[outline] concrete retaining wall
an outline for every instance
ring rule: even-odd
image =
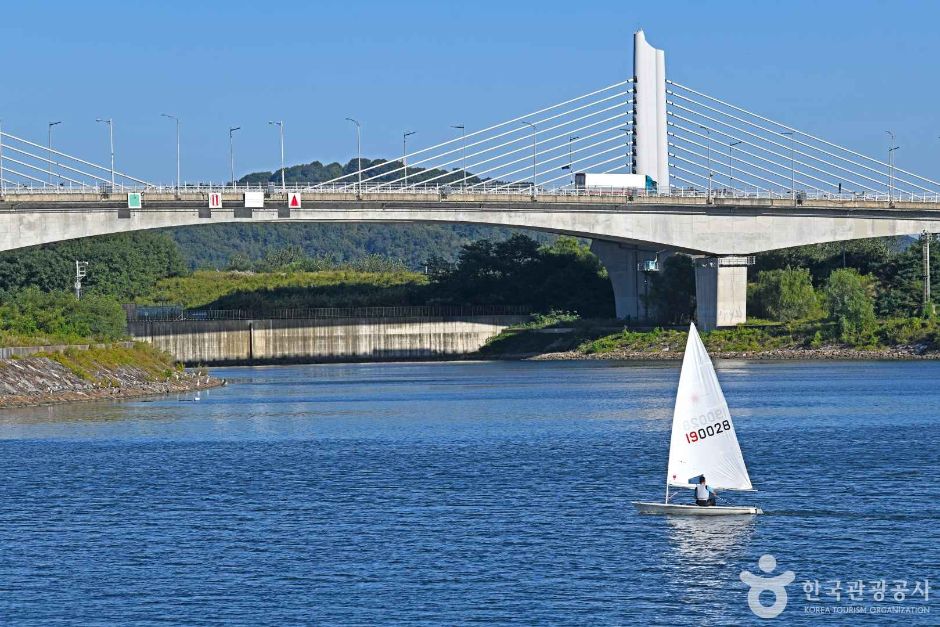
[[[273,319],[206,321],[138,321],[129,323],[129,331],[136,339],[150,342],[187,364],[230,364],[253,363],[366,361],[441,358],[465,355],[475,352],[489,339],[510,325],[525,321],[525,316],[467,316],[458,318],[372,319],[299,320]]]

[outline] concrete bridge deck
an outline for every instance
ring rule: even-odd
[[[457,223],[527,228],[602,240],[651,246],[707,255],[743,255],[792,246],[833,241],[940,231],[940,201],[809,199],[797,204],[790,198],[737,198],[693,196],[645,196],[556,194],[548,193],[532,197],[522,194],[371,193],[303,191],[301,208],[288,209],[286,193],[267,193],[263,208],[244,208],[244,192],[223,192],[223,208],[208,210],[207,192],[144,193],[142,209],[127,210],[127,194],[69,193],[19,194],[8,191],[0,201],[0,251],[69,239],[136,230],[231,222],[282,222]]]

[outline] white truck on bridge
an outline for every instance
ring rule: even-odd
[[[606,191],[617,190],[640,190],[650,193],[655,193],[657,189],[657,183],[649,175],[614,173],[575,173],[575,188],[581,190],[602,190]]]

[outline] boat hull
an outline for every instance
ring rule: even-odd
[[[692,516],[729,516],[756,515],[764,513],[760,508],[747,506],[705,506],[644,502],[632,502],[640,514],[658,514]]]

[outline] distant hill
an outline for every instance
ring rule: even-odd
[[[421,269],[428,258],[434,255],[452,261],[462,245],[481,239],[502,240],[517,232],[523,232],[540,242],[551,242],[556,238],[549,234],[513,229],[467,225],[339,224],[232,224],[197,226],[170,230],[169,234],[178,244],[189,268],[223,269],[235,254],[254,260],[264,258],[270,251],[289,247],[300,247],[310,257],[331,257],[339,261],[351,261],[377,255],[400,261],[413,270]],[[357,171],[357,160],[353,159],[344,165],[335,162],[325,165],[318,161],[285,168],[286,183],[319,183]],[[441,176],[435,183],[448,184],[463,179],[462,173],[409,167],[409,182],[418,182]],[[380,175],[378,181],[387,181],[399,175],[387,173],[401,167],[401,162],[363,158],[363,168],[378,165],[370,175]],[[238,184],[280,184],[280,170],[273,172],[253,172],[242,177]],[[468,175],[468,183],[477,183],[483,179]]]
[[[431,256],[438,256],[452,262],[461,246],[480,239],[504,240],[516,230],[469,225],[383,224],[226,224],[185,227],[168,231],[169,235],[176,241],[189,268],[223,269],[235,254],[253,260],[263,259],[270,251],[299,246],[309,257],[329,257],[341,262],[357,260],[376,255],[400,261],[409,269],[420,270]],[[554,241],[554,237],[545,233],[526,232],[540,242]]]

